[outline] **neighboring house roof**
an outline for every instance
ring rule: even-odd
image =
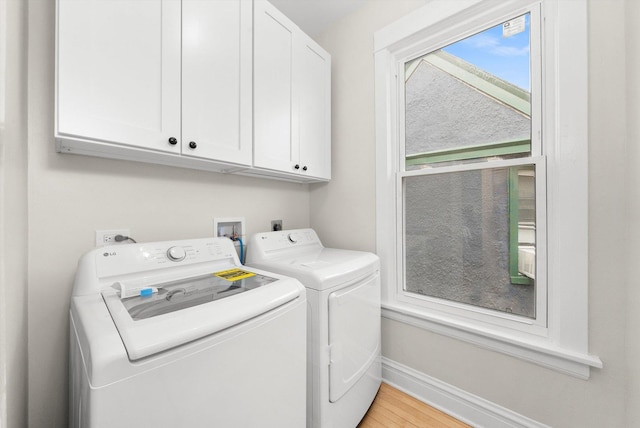
[[[406,64],[405,69],[405,82],[409,80],[417,69],[421,62],[426,62],[436,67],[467,84],[529,116],[530,116],[530,93],[523,89],[484,70],[477,67],[472,64],[442,50],[438,50],[418,59]]]
[[[531,131],[530,110],[530,93],[459,58],[442,51],[437,51],[416,60],[406,65],[405,102],[405,154],[409,162],[419,164],[452,159],[460,156],[456,152],[463,152],[462,158],[470,158],[528,152],[530,148]]]

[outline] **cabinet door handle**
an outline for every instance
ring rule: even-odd
[[[299,170],[300,169],[300,165],[298,164],[297,163],[294,167],[294,169]]]
[[[307,166],[305,166],[301,169],[303,169],[303,171],[307,171],[308,170]]]
[[[191,149],[195,149],[197,146],[196,142],[192,141],[190,143],[189,141],[189,146]]]
[[[175,137],[170,137],[168,140],[169,144],[174,145],[176,145],[178,141],[177,140]]]

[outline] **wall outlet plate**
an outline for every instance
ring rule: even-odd
[[[96,240],[96,246],[100,246],[117,244],[119,243],[114,240],[117,235],[129,236],[129,229],[112,229],[108,230],[96,230],[95,236]],[[122,241],[122,243],[126,243],[128,241]]]
[[[283,224],[282,220],[272,220],[271,223],[271,231],[279,231],[283,229]]]

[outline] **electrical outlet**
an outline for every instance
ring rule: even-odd
[[[283,225],[282,224],[282,220],[272,220],[271,223],[271,230],[274,231],[278,231],[282,230]]]
[[[129,229],[113,229],[111,230],[97,230],[95,235],[96,239],[96,246],[100,246],[116,244],[115,237],[118,235],[129,236]]]

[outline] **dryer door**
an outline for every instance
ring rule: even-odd
[[[380,302],[380,279],[377,271],[375,274],[352,285],[330,294],[328,307],[329,313],[329,338],[330,354],[329,377],[329,397],[331,402],[336,402],[356,383],[367,370],[372,362],[380,356],[380,325],[381,321]]]

